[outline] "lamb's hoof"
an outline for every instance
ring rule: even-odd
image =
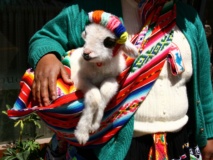
[[[99,129],[100,125],[99,123],[96,123],[92,124],[89,130],[90,133],[93,133]]]
[[[85,145],[89,138],[89,134],[87,132],[79,130],[75,130],[74,134],[77,139],[79,143],[79,144],[84,145]]]

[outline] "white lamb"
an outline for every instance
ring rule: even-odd
[[[95,132],[100,126],[101,121],[103,117],[104,110],[108,103],[111,99],[116,93],[118,89],[119,85],[115,78],[126,68],[125,58],[122,53],[124,53],[134,58],[138,56],[138,53],[136,48],[131,42],[127,40],[125,44],[121,45],[119,53],[113,56],[113,50],[116,44],[117,37],[111,31],[99,24],[92,23],[87,26],[84,32],[82,32],[82,36],[85,41],[84,46],[75,50],[72,54],[70,58],[71,72],[71,78],[73,82],[75,87],[80,90],[84,93],[84,103],[85,107],[83,111],[74,133],[79,143],[84,145],[88,141],[89,137],[89,133]]]

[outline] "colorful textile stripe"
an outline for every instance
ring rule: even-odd
[[[141,50],[140,55],[134,60],[127,57],[126,61],[127,67],[117,78],[120,85],[120,89],[107,106],[104,113],[100,128],[96,132],[91,134],[86,146],[94,146],[101,145],[109,141],[129,120],[134,114],[138,108],[145,99],[159,75],[170,51],[173,34],[173,30],[175,23],[175,15],[171,10],[175,11],[175,4],[171,4],[169,12],[158,12],[163,14],[159,17],[160,21],[154,19],[155,9],[152,16],[156,24],[156,28],[148,25],[153,23],[152,19],[148,19],[149,23],[142,28],[141,32],[133,39],[133,43],[137,45]],[[27,70],[22,79],[21,91],[19,96],[12,109],[7,111],[10,118],[19,118],[27,115],[35,111],[51,130],[56,133],[58,137],[64,137],[71,145],[78,146],[80,145],[74,135],[74,131],[84,107],[83,98],[83,94],[73,86],[66,85],[59,79],[57,83],[58,98],[46,107],[38,107],[36,103],[32,101],[31,90],[34,74],[32,70]],[[113,25],[120,27],[115,16],[101,11],[97,11],[93,12],[90,12],[89,17],[96,22],[104,24],[109,28],[115,30],[117,29]],[[165,19],[161,18],[167,13],[168,20],[164,23],[163,23]],[[70,68],[66,67],[69,74]],[[112,23],[112,26],[108,25],[108,22]],[[117,35],[122,35],[120,31]],[[62,62],[67,62],[65,58]]]
[[[171,71],[174,76],[176,76],[184,72],[185,70],[181,54],[179,48],[173,43],[172,43],[170,51],[168,58],[168,62],[169,62],[171,67]]]
[[[126,29],[122,23],[117,16],[111,14],[103,11],[101,10],[97,10],[95,11],[89,12],[89,18],[90,22],[91,22],[103,25],[105,27],[115,34],[118,38],[117,43],[120,44],[124,44],[126,41],[128,37],[128,32],[127,34]]]
[[[166,137],[166,133],[155,133],[157,134],[153,134],[153,138],[154,144],[150,149],[149,156],[149,160],[168,160],[167,146]]]

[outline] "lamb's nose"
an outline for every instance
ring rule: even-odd
[[[88,60],[92,59],[91,58],[88,53],[83,53],[83,58],[88,61]]]

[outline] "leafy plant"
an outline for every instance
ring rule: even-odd
[[[36,137],[32,139],[23,140],[19,142],[20,141],[15,141],[15,143],[8,144],[7,147],[7,148],[3,154],[3,156],[2,160],[43,160],[44,155],[45,151],[45,148],[40,149],[40,144],[35,140],[40,137]]]
[[[43,160],[44,155],[45,151],[45,147],[41,149],[41,148],[40,144],[35,140],[43,136],[39,136],[35,135],[35,137],[23,140],[23,136],[25,125],[29,123],[33,124],[35,127],[40,128],[41,128],[40,122],[39,124],[40,119],[37,114],[33,113],[28,116],[23,118],[23,119],[16,120],[14,124],[14,127],[19,127],[19,139],[17,140],[13,143],[8,144],[1,160]],[[2,113],[7,115],[7,113],[6,111],[2,111]],[[8,105],[6,105],[6,108],[8,109],[11,107]]]

